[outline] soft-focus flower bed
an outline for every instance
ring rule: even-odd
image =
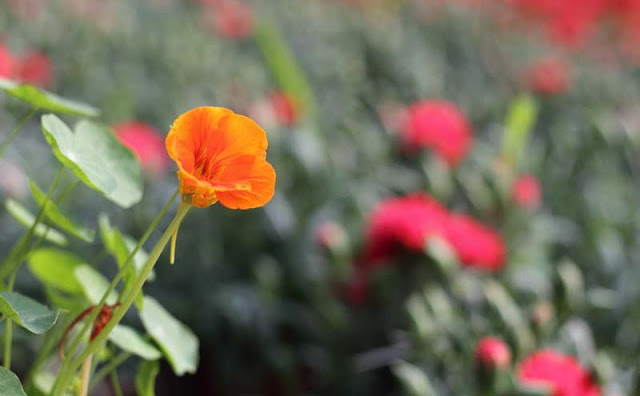
[[[640,394],[640,252],[638,205],[640,168],[640,0],[617,0],[300,0],[0,0],[0,193],[6,209],[0,217],[0,305],[3,366],[16,373],[28,395],[78,393],[86,381],[90,394],[193,395],[498,395],[607,396]],[[15,295],[29,299],[48,320],[33,324]],[[104,293],[110,281],[122,277],[118,298]],[[10,386],[17,380],[1,369],[0,393]],[[91,380],[83,381],[81,364],[92,363]],[[179,189],[182,205],[163,207]],[[176,220],[153,220],[167,210]]]

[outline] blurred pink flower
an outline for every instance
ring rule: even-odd
[[[503,265],[505,260],[506,250],[502,237],[494,230],[480,223],[468,216],[455,214],[450,216],[446,224],[444,239],[448,242],[456,253],[461,263],[465,266],[480,270],[493,272],[499,270]]]
[[[20,58],[16,64],[15,76],[17,80],[45,88],[50,86],[53,80],[52,69],[52,65],[49,57],[44,53],[37,51],[32,51]]]
[[[439,236],[448,243],[457,255],[461,263],[466,266],[488,271],[495,271],[501,268],[505,260],[505,248],[503,240],[499,234],[468,216],[448,212],[439,202],[425,194],[417,193],[404,197],[387,199],[379,203],[373,210],[369,218],[365,234],[365,243],[363,256],[359,265],[367,269],[374,268],[403,250],[418,253],[423,252],[428,238],[432,236]]]
[[[418,101],[409,107],[406,122],[401,132],[401,136],[405,146],[411,151],[416,151],[427,147],[432,150],[447,163],[451,166],[457,166],[466,155],[472,143],[472,131],[466,118],[454,104],[441,100]]]
[[[325,221],[318,225],[315,230],[315,239],[316,243],[320,248],[330,250],[340,249],[344,247],[348,244],[348,237],[346,232],[341,225],[332,221]]]
[[[508,346],[500,339],[493,337],[484,337],[478,341],[475,351],[475,358],[477,362],[490,369],[499,369],[509,367],[511,360],[511,355]]]
[[[298,106],[294,98],[293,98],[287,93],[278,91],[271,94],[269,100],[274,111],[277,122],[282,125],[291,125],[297,122],[299,115],[299,111]]]
[[[536,208],[540,204],[541,196],[541,189],[538,179],[531,175],[522,175],[513,184],[511,193],[514,200],[521,208],[530,209]]]
[[[236,39],[246,38],[252,33],[254,25],[254,20],[253,11],[251,7],[239,0],[200,0],[205,8],[203,15],[203,20],[206,26],[215,32],[225,37]]]
[[[12,162],[3,159],[0,163],[0,187],[6,196],[16,199],[24,199],[29,193],[28,179],[22,169]]]
[[[571,82],[571,65],[563,59],[555,57],[544,57],[535,61],[526,68],[525,73],[525,78],[528,86],[532,91],[547,94],[557,94],[566,92],[570,88]]]
[[[6,47],[2,41],[0,41],[0,78],[7,78],[9,79],[13,77],[15,69],[15,65],[16,61],[13,55],[10,50]]]
[[[168,158],[166,152],[163,138],[158,131],[146,124],[134,121],[132,122],[125,122],[115,125],[113,128],[118,139],[126,146],[132,150],[139,160],[144,170],[152,176],[157,176],[163,174],[166,170],[169,164]]]
[[[520,382],[526,385],[547,387],[551,393],[550,396],[601,396],[600,388],[594,384],[590,375],[578,362],[575,358],[561,354],[553,350],[543,350],[534,353],[525,359],[520,365],[517,375]]]

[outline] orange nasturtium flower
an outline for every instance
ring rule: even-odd
[[[233,209],[249,209],[265,205],[273,197],[276,175],[274,169],[266,160],[267,139],[264,130],[248,117],[237,114],[225,108],[215,107],[198,107],[183,114],[175,120],[166,139],[166,147],[169,155],[178,165],[179,188],[184,202],[200,208],[209,206],[219,201],[225,207]]]

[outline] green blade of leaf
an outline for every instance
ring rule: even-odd
[[[42,117],[42,129],[47,141],[51,146],[55,155],[63,164],[71,169],[79,179],[92,188],[104,194],[106,198],[125,208],[129,207],[138,202],[142,196],[142,175],[140,165],[133,153],[119,142],[108,127],[84,120],[79,122],[73,133],[66,124],[53,114],[49,114]]]
[[[9,95],[29,103],[33,107],[38,109],[51,111],[56,113],[69,115],[93,117],[98,115],[99,111],[95,108],[89,105],[63,98],[57,95],[47,91],[39,89],[31,85],[18,83],[13,81],[0,78],[0,89]]]
[[[8,213],[21,225],[28,229],[32,226],[35,220],[35,216],[31,213],[23,206],[18,202],[8,198],[5,202],[5,207]],[[45,240],[60,246],[66,246],[68,242],[65,236],[57,230],[40,223],[36,227],[34,231],[36,236],[41,237],[44,235]]]
[[[37,334],[41,334],[45,332],[54,325],[57,319],[59,312],[58,310],[50,310],[45,306],[23,295],[13,292],[0,292],[0,312],[9,319],[13,321],[17,324],[31,332]]]
[[[28,259],[28,266],[33,275],[45,284],[69,293],[79,293],[83,292],[82,284],[75,278],[75,271],[79,266],[84,265],[84,261],[69,252],[64,251],[52,248],[42,248],[31,253]]]
[[[91,303],[95,304],[99,303],[102,297],[108,288],[109,283],[105,277],[90,266],[85,264],[77,267],[74,272],[76,278],[82,286],[84,294]],[[118,294],[113,290],[109,295],[106,302],[107,304],[112,305],[116,303],[118,299]]]
[[[538,106],[534,98],[528,95],[522,95],[512,101],[505,124],[503,139],[502,155],[504,159],[517,166],[519,158],[523,151],[527,143],[527,139],[536,121],[538,110]]]
[[[0,367],[0,395],[7,396],[26,396],[19,379],[13,372],[3,367]]]
[[[414,396],[435,396],[436,394],[426,374],[419,368],[403,361],[399,361],[392,366],[392,370],[394,374],[400,381],[407,395]]]
[[[157,375],[158,375],[160,366],[158,360],[154,361],[144,361],[138,366],[138,370],[136,376],[135,383],[138,396],[155,396],[155,383]]]
[[[72,221],[64,214],[62,212],[54,202],[49,200],[46,204],[45,215],[50,222],[75,237],[86,242],[93,242],[94,238],[94,231],[76,224]],[[46,195],[31,179],[29,182],[33,197],[40,207],[44,206]]]
[[[157,360],[162,356],[161,352],[150,342],[132,328],[124,325],[116,325],[109,335],[109,340],[121,349],[136,355],[146,360]]]
[[[192,331],[176,319],[167,311],[153,298],[145,296],[144,301],[144,310],[139,313],[143,324],[146,330],[160,347],[164,355],[170,363],[176,375],[182,375],[186,373],[193,373],[196,371],[199,359],[198,349],[199,345],[199,341]]]

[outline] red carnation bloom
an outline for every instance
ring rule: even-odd
[[[114,126],[115,134],[122,143],[134,152],[146,172],[153,176],[161,174],[168,168],[168,160],[165,148],[164,140],[156,130],[148,125],[140,122],[124,122]]]
[[[14,73],[15,65],[15,60],[10,50],[0,41],[0,78],[12,78]]]
[[[46,54],[38,51],[34,51],[27,54],[18,61],[15,73],[19,81],[42,87],[47,87],[51,85],[52,81],[52,67],[50,59]]]
[[[599,387],[593,383],[590,375],[573,357],[564,355],[552,350],[543,350],[533,354],[524,360],[521,364],[518,371],[518,378],[523,384],[531,386],[540,386],[548,388],[551,393],[550,396],[600,396],[601,394]]]
[[[518,178],[513,185],[511,193],[514,200],[520,207],[527,209],[533,209],[539,205],[541,197],[541,188],[539,182],[534,176],[528,175],[523,175]]]
[[[426,241],[431,236],[441,237],[450,245],[464,265],[491,271],[499,270],[505,260],[505,247],[500,235],[467,216],[451,214],[437,201],[428,195],[419,193],[405,197],[388,199],[378,204],[374,209],[370,217],[366,233],[365,251],[362,265],[369,268],[391,257],[402,249],[412,252],[422,252]]]
[[[368,267],[392,257],[401,248],[411,251],[418,252],[423,251],[424,244],[428,236],[442,234],[447,217],[446,209],[438,202],[426,194],[415,194],[405,197],[388,199],[378,204],[374,209],[370,217],[366,233],[366,243],[363,263]]]
[[[571,65],[562,59],[553,57],[546,57],[538,60],[533,63],[526,69],[525,76],[527,84],[532,91],[547,94],[557,94],[566,92],[569,88],[571,83]]]
[[[490,228],[485,226],[468,216],[464,215],[452,215],[446,225],[445,239],[451,246],[456,253],[461,263],[466,266],[489,271],[496,271],[501,268],[505,260],[505,248],[504,243],[500,235]]]
[[[475,357],[476,361],[488,368],[494,369],[497,368],[504,368],[508,367],[511,361],[511,357],[509,349],[503,341],[497,338],[491,337],[484,337],[476,344]]]
[[[413,151],[425,148],[433,149],[439,157],[452,166],[458,165],[468,152],[472,142],[472,134],[471,129],[466,118],[455,105],[445,101],[437,100],[419,101],[410,106],[408,110],[407,120],[401,132],[401,136],[406,147]]]

